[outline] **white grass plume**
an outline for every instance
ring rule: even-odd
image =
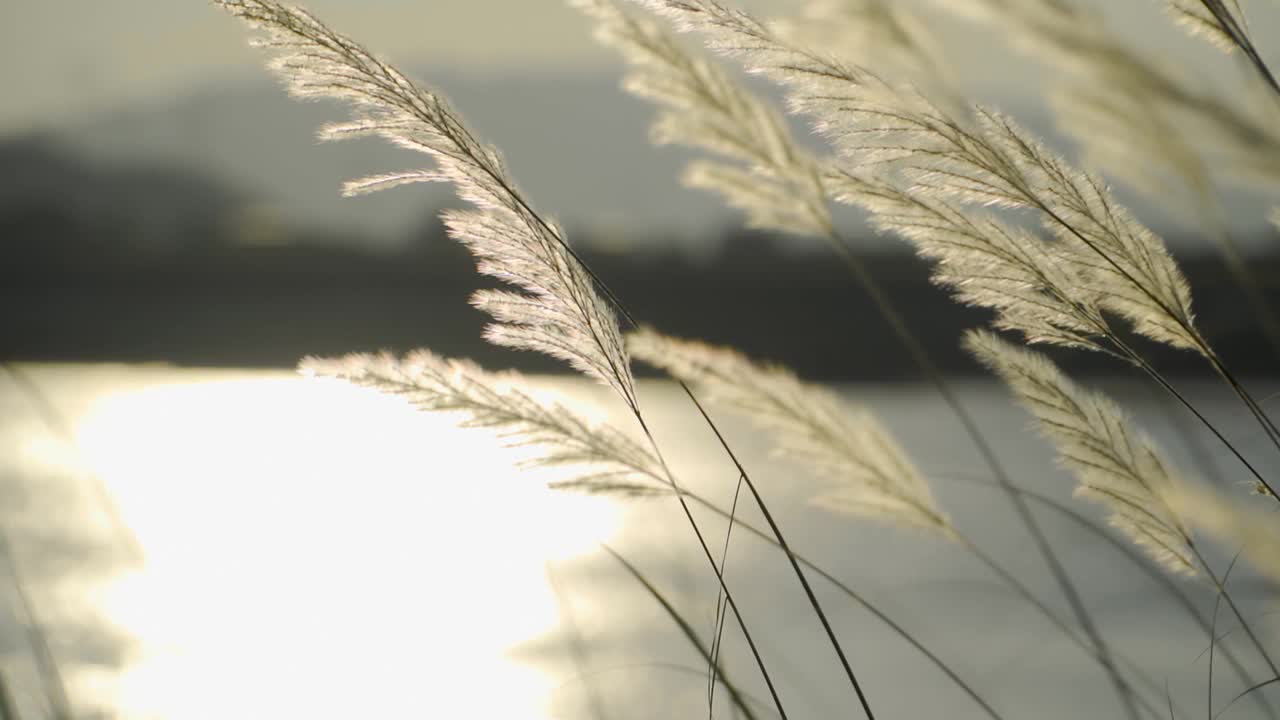
[[[685,50],[677,38],[653,22],[622,11],[612,0],[569,0],[597,23],[597,39],[619,51],[631,68],[623,86],[633,94],[653,102],[663,109],[653,126],[652,137],[659,144],[675,143],[704,150],[727,160],[692,163],[683,177],[687,185],[720,193],[730,205],[746,212],[751,226],[818,236],[830,231],[830,213],[817,161],[793,140],[784,118],[769,104],[748,91],[716,64]]]
[[[1220,495],[1196,489],[1181,488],[1174,498],[1175,504],[1192,525],[1221,540],[1241,548],[1242,553],[1251,564],[1273,582],[1280,583],[1280,519],[1275,513],[1243,508],[1229,502]]]
[[[1176,22],[1192,34],[1204,37],[1221,50],[1230,52],[1240,49],[1240,43],[1248,40],[1248,26],[1244,15],[1236,0],[1164,0],[1163,5]]]
[[[1245,15],[1237,0],[1165,0],[1166,6],[1177,21],[1189,30],[1192,34],[1206,37],[1212,43],[1228,53],[1239,52],[1252,66],[1269,90],[1280,96],[1280,84],[1260,54],[1252,39]]]
[[[270,66],[287,82],[291,94],[304,98],[337,98],[353,104],[354,120],[322,128],[320,138],[330,140],[373,135],[432,157],[436,167],[377,176],[349,182],[343,192],[357,194],[415,182],[449,182],[476,210],[445,213],[445,222],[450,235],[466,245],[477,258],[479,271],[516,286],[521,292],[480,291],[471,302],[496,318],[485,337],[499,345],[542,352],[570,363],[574,368],[612,387],[634,409],[634,383],[615,315],[598,291],[591,275],[567,246],[562,229],[533,210],[507,174],[497,150],[478,141],[442,95],[412,83],[401,72],[351,40],[331,30],[306,11],[267,0],[213,0],[218,5],[266,32],[256,43],[277,54]]]
[[[889,183],[834,169],[826,178],[827,187],[836,199],[865,207],[878,230],[895,234],[912,242],[921,256],[934,260],[932,281],[951,290],[957,301],[996,311],[995,326],[1022,333],[1027,341],[1112,353],[1106,341],[1113,335],[1096,294],[1091,294],[1071,263],[1062,261],[1053,245],[1039,241],[1026,230],[1005,223],[991,215],[960,207],[944,198],[909,192]]]
[[[1280,135],[1271,119],[1273,106],[1253,107],[1198,83],[1174,65],[1137,50],[1108,28],[1105,17],[1077,4],[1048,1],[1018,2],[1007,0],[939,0],[938,7],[989,25],[1025,56],[1048,64],[1057,79],[1048,93],[1058,124],[1081,145],[1088,162],[1125,181],[1185,219],[1204,221],[1193,208],[1201,207],[1210,177],[1240,184],[1280,185]]]
[[[943,95],[949,108],[965,106],[957,91],[959,84],[950,64],[940,49],[942,44],[930,29],[927,21],[906,4],[896,0],[807,0],[798,15],[777,21],[773,29],[794,45],[812,48],[853,63],[876,66],[881,76],[922,88],[936,101]]]
[[[1162,457],[1162,453],[1147,436],[1134,428],[1132,420],[1106,395],[1078,388],[1045,356],[1013,345],[986,331],[971,331],[964,342],[968,350],[1004,380],[1020,401],[1036,417],[1040,430],[1054,443],[1061,463],[1075,474],[1080,483],[1075,494],[1102,503],[1110,512],[1109,522],[1128,536],[1163,567],[1186,576],[1198,574],[1189,531],[1173,508],[1175,495],[1184,484]]]
[[[950,521],[937,505],[928,484],[893,437],[869,411],[845,403],[828,390],[801,381],[784,367],[758,364],[735,351],[698,342],[675,339],[646,328],[627,335],[633,356],[707,392],[709,400],[734,408],[770,433],[779,454],[799,460],[839,486],[817,497],[816,504],[827,509],[953,536]]]
[[[417,350],[398,358],[389,354],[352,354],[333,359],[307,358],[298,367],[303,375],[337,378],[401,397],[422,410],[461,413],[466,419],[462,426],[495,429],[514,446],[537,446],[541,451],[523,464],[530,467],[578,467],[579,473],[552,486],[594,493],[633,495],[669,494],[670,490],[663,467],[651,450],[607,424],[593,424],[558,403],[541,402],[519,388],[526,383],[518,373],[489,373],[469,361],[443,358],[427,350]]]
[[[976,107],[977,127],[958,121],[910,88],[894,87],[869,70],[790,44],[768,26],[749,15],[708,0],[637,0],[672,18],[680,28],[702,32],[709,47],[740,58],[751,71],[765,74],[787,87],[792,110],[814,116],[818,129],[834,142],[852,166],[898,172],[909,181],[911,192],[929,197],[952,198],[963,204],[987,204],[1029,209],[1037,213],[1055,237],[1058,262],[1068,263],[1103,307],[1126,318],[1138,332],[1160,342],[1209,354],[1208,346],[1195,330],[1188,285],[1161,240],[1118,205],[1100,178],[1077,171],[1026,134],[1006,115]]]

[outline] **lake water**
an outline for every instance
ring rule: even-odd
[[[336,382],[308,381],[286,372],[95,366],[25,366],[20,385],[0,377],[0,512],[8,548],[0,563],[0,673],[22,720],[50,717],[46,689],[25,624],[30,614],[40,621],[78,716],[137,718],[421,717],[606,719],[707,717],[705,667],[658,604],[599,546],[605,542],[632,560],[705,637],[713,625],[717,587],[672,499],[617,500],[557,493],[544,488],[557,474],[512,469],[523,454],[483,431],[458,429],[455,418],[416,412],[400,401]],[[768,454],[768,436],[727,415],[722,426],[764,492],[793,545],[858,590],[948,662],[1006,718],[1124,717],[1098,667],[964,551],[930,537],[827,514],[807,504],[824,484]],[[1204,713],[1208,671],[1205,635],[1130,561],[1052,510],[1038,512],[1110,643],[1169,691],[1181,714]],[[945,407],[923,386],[847,386],[840,391],[877,411],[932,479],[941,503],[964,530],[1060,614],[1069,612],[1001,492],[971,482],[988,474]],[[765,655],[791,718],[862,717],[832,653],[785,561],[767,545],[738,532],[730,548],[728,579]],[[880,719],[986,717],[943,676],[874,618],[817,578],[813,582]],[[640,396],[663,451],[685,484],[727,506],[737,477],[694,412],[671,385],[645,381]],[[1018,481],[1099,518],[1097,509],[1070,499],[1071,483],[994,383],[969,382],[960,389]],[[1108,384],[1191,475],[1200,448],[1226,484],[1245,478],[1208,439],[1180,434],[1180,414],[1141,385]],[[568,378],[537,378],[535,387],[630,430],[620,409],[601,388]],[[1215,384],[1190,384],[1190,394],[1246,446],[1257,436]],[[1232,584],[1266,638],[1275,641],[1274,595],[1245,571]],[[729,629],[724,645],[730,674],[751,694],[766,696],[739,634]],[[1219,656],[1213,696],[1220,707],[1243,686]],[[1234,631],[1225,641],[1262,680],[1261,664]],[[1212,608],[1213,595],[1195,582],[1182,581],[1201,609]],[[723,541],[724,523],[698,515],[716,547]],[[1262,717],[1257,705],[1241,701],[1224,718]],[[1253,443],[1264,469],[1278,465]],[[741,517],[759,525],[759,514],[747,506]],[[733,715],[722,695],[715,716]]]

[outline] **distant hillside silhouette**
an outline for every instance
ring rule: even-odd
[[[540,356],[492,347],[480,339],[485,317],[466,303],[471,292],[484,284],[463,248],[447,238],[431,212],[400,253],[360,251],[360,237],[297,230],[255,214],[253,205],[236,191],[187,172],[154,167],[103,168],[33,140],[18,147],[0,145],[0,160],[25,180],[0,185],[0,229],[5,255],[0,265],[0,357],[13,361],[164,361],[192,365],[292,367],[302,355],[428,346],[444,354],[471,357],[490,367],[559,372],[565,369]],[[806,376],[824,379],[915,379],[913,367],[861,290],[826,252],[796,252],[791,241],[756,233],[725,231],[719,253],[701,257],[670,251],[635,250],[663,246],[643,237],[596,242],[585,232],[572,233],[585,259],[639,318],[669,333],[733,345],[749,353],[788,364]],[[864,257],[940,364],[952,373],[977,373],[956,342],[962,330],[987,322],[986,314],[958,306],[927,280],[927,265],[907,252],[879,250]],[[1241,374],[1274,374],[1280,363],[1257,341],[1239,295],[1216,256],[1183,256],[1202,328]],[[1109,359],[1077,352],[1058,355],[1075,372],[1124,372]],[[1253,259],[1275,302],[1280,303],[1280,256]],[[1204,372],[1192,355],[1159,350],[1158,364],[1173,373]]]

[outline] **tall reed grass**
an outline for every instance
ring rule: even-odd
[[[630,416],[626,427],[595,423],[522,390],[522,378],[418,350],[403,357],[361,354],[302,362],[304,373],[344,379],[402,396],[425,410],[459,412],[469,426],[497,428],[515,441],[544,448],[534,463],[573,469],[558,487],[583,492],[671,499],[722,595],[710,633],[700,632],[632,562],[617,558],[671,617],[708,667],[707,715],[714,715],[720,684],[729,710],[749,717],[795,714],[773,679],[770,649],[757,642],[724,568],[735,530],[763,538],[785,557],[828,647],[811,649],[839,667],[851,690],[846,716],[877,717],[877,692],[858,671],[876,660],[873,649],[854,645],[831,620],[811,580],[818,577],[872,615],[965,695],[978,715],[1006,717],[959,663],[945,661],[901,621],[857,592],[858,578],[842,578],[794,550],[768,502],[772,482],[749,469],[708,408],[736,412],[763,428],[777,450],[824,480],[813,511],[899,527],[968,553],[1099,670],[1114,691],[1115,715],[1131,718],[1185,717],[1172,692],[1099,627],[1082,587],[1035,509],[1052,509],[1118,549],[1177,604],[1203,636],[1210,657],[1208,717],[1247,707],[1259,717],[1278,716],[1269,694],[1280,681],[1273,640],[1237,601],[1216,558],[1238,549],[1274,589],[1280,580],[1280,523],[1275,514],[1280,429],[1196,321],[1192,289],[1163,240],[1118,201],[1100,171],[1114,175],[1156,198],[1189,198],[1187,220],[1218,246],[1248,302],[1258,332],[1280,356],[1280,326],[1256,276],[1226,229],[1214,186],[1225,179],[1274,190],[1280,171],[1275,106],[1280,90],[1235,0],[1169,0],[1175,20],[1239,57],[1258,97],[1243,103],[1188,84],[1183,75],[1108,31],[1100,18],[1063,0],[958,0],[938,3],[938,12],[961,12],[1004,29],[1015,46],[1063,70],[1052,101],[1063,126],[1082,141],[1089,170],[1051,150],[1005,112],[966,101],[923,17],[890,0],[809,0],[798,17],[769,23],[713,0],[569,0],[628,63],[625,88],[659,107],[652,138],[702,152],[683,177],[690,187],[714,191],[757,227],[820,238],[846,267],[961,426],[1009,503],[1011,521],[1031,540],[1069,614],[950,517],[917,461],[869,408],[730,349],[670,337],[644,325],[576,253],[567,235],[518,188],[496,150],[478,139],[446,99],[301,9],[268,0],[213,0],[261,31],[257,40],[294,96],[345,99],[353,117],[320,130],[322,140],[373,135],[430,157],[433,166],[350,181],[343,192],[354,195],[417,182],[449,182],[471,209],[444,213],[448,234],[472,251],[479,271],[511,287],[477,292],[471,302],[493,318],[485,337],[499,345],[551,355],[608,388]],[[831,217],[837,204],[860,207],[879,231],[906,241],[932,264],[933,280],[962,303],[990,310],[995,330],[970,329],[964,347],[1008,387],[1078,482],[1079,509],[1045,497],[1010,472],[991,438]],[[1174,464],[1116,401],[1067,377],[1042,350],[1100,353],[1143,376],[1234,458],[1231,467],[1201,479]],[[653,365],[675,381],[740,480],[728,509],[690,489],[667,462],[631,370],[634,360]],[[1228,435],[1151,357],[1153,344],[1197,354],[1253,429]],[[811,152],[793,139],[784,113],[741,84],[716,56],[779,85],[789,112],[805,119],[828,141],[830,154]],[[728,618],[744,639],[768,700],[762,709],[726,678],[719,658]],[[1213,661],[1225,659],[1243,692],[1227,700],[1213,697]],[[707,530],[706,511],[729,522],[718,553]],[[759,528],[737,517],[742,490],[764,520]],[[1219,638],[1219,610],[1229,613],[1244,640]],[[1118,538],[1087,515],[1100,510]],[[691,32],[712,55],[676,36]]]

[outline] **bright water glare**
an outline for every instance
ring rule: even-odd
[[[558,602],[547,582],[547,565],[591,550],[608,537],[616,522],[615,508],[603,500],[553,492],[537,477],[513,470],[513,457],[490,434],[456,428],[457,418],[417,412],[402,401],[335,381],[302,379],[287,373],[151,372],[144,385],[126,373],[81,399],[70,420],[76,449],[38,430],[19,441],[26,476],[54,478],[74,469],[81,483],[99,482],[144,558],[141,566],[95,578],[61,581],[54,594],[90,607],[136,643],[126,667],[118,673],[75,672],[68,679],[73,694],[129,718],[545,717],[550,681],[541,672],[505,657],[511,646],[554,630]],[[68,513],[102,514],[82,492],[80,506],[60,512],[60,523],[86,525]]]

